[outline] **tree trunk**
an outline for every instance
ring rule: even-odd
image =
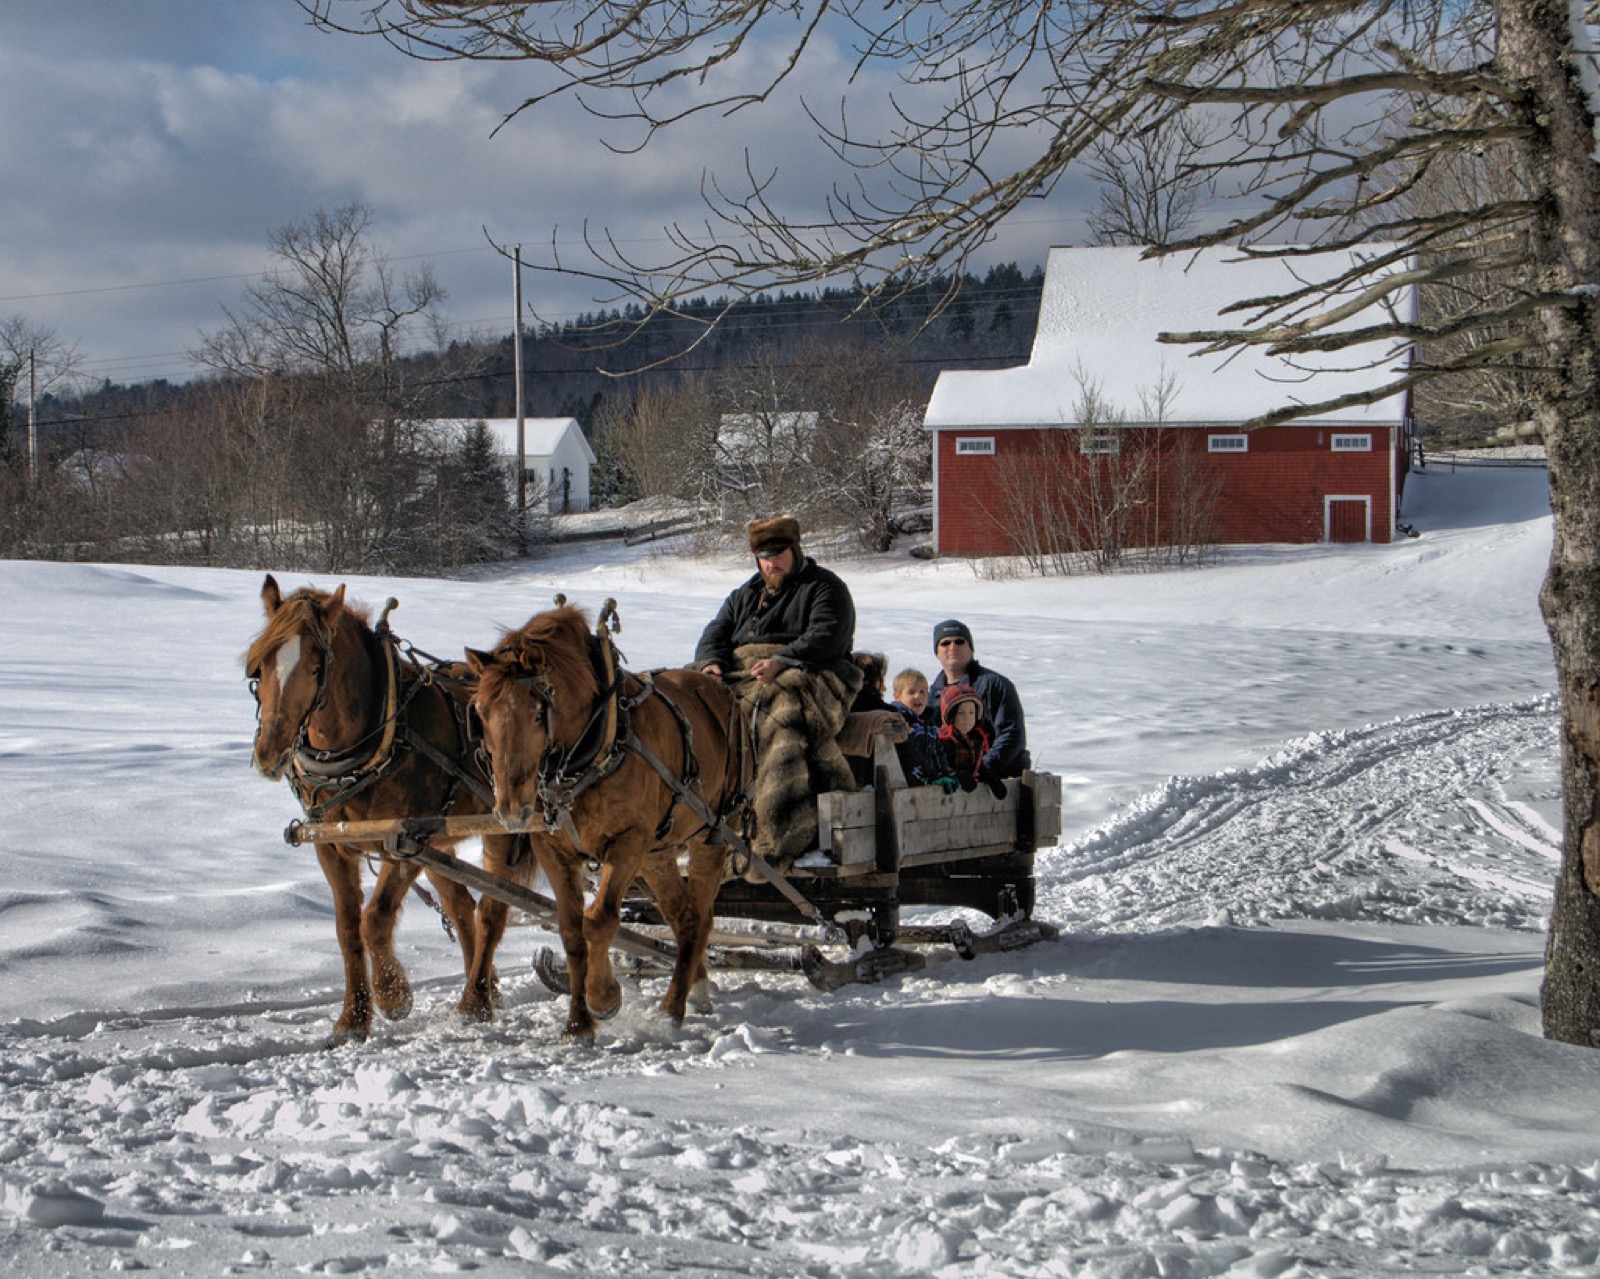
[[[1554,531],[1552,554],[1540,601],[1554,650],[1561,704],[1563,807],[1563,850],[1547,946],[1542,1001],[1545,1034],[1555,1040],[1600,1048],[1600,367],[1596,298],[1586,292],[1600,282],[1600,170],[1594,161],[1594,117],[1574,74],[1568,5],[1557,0],[1502,0],[1499,70],[1529,93],[1525,111],[1536,130],[1528,149],[1537,188],[1547,199],[1536,247],[1543,288],[1572,294],[1573,306],[1546,311],[1544,326],[1548,372],[1542,380],[1536,413],[1547,442]]]

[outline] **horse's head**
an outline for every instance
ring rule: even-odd
[[[268,574],[261,593],[267,619],[266,626],[251,645],[246,656],[246,673],[258,703],[258,724],[252,759],[258,771],[273,781],[282,777],[297,746],[302,742],[309,720],[324,702],[335,651],[335,636],[348,613],[343,584],[332,594],[305,588],[283,598],[275,578]]]
[[[522,629],[507,633],[493,651],[466,649],[467,661],[477,681],[471,705],[489,758],[495,794],[495,814],[509,826],[517,829],[532,821],[538,812],[541,771],[552,751],[573,743],[581,733],[600,691],[588,653],[587,622],[581,610],[564,607],[536,615]]]

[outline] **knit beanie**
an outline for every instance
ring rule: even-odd
[[[955,619],[949,619],[936,625],[933,631],[933,646],[936,653],[941,639],[952,637],[958,637],[965,640],[969,648],[973,647],[971,632],[963,622]]]
[[[984,716],[984,708],[982,700],[970,685],[962,684],[952,684],[946,686],[941,694],[940,705],[941,722],[947,725],[952,724],[955,708],[964,701],[971,701],[976,705],[980,722]]]

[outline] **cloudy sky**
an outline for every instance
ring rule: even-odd
[[[487,242],[522,243],[526,260],[547,255],[554,237],[566,257],[577,252],[584,225],[606,229],[644,256],[664,244],[663,226],[700,216],[699,189],[706,165],[737,176],[745,149],[762,161],[781,161],[787,190],[822,196],[831,172],[791,103],[659,137],[640,155],[618,156],[600,144],[601,125],[565,104],[523,115],[492,137],[503,116],[535,87],[526,66],[417,63],[376,40],[317,32],[294,0],[174,0],[137,4],[81,0],[14,0],[0,29],[0,228],[0,318],[19,315],[77,346],[87,377],[128,383],[195,373],[190,354],[268,264],[272,231],[355,200],[373,208],[372,242],[403,269],[429,260],[451,297],[445,306],[456,337],[511,330],[511,269]],[[1048,246],[1082,239],[1081,194],[1057,197],[1014,224],[986,258],[1042,265]],[[526,279],[527,302],[544,318],[558,320],[596,305],[594,286],[539,274]],[[825,45],[806,70],[806,95],[824,105],[837,103],[839,89],[825,87],[844,59]],[[872,103],[873,84],[852,87],[852,108]]]

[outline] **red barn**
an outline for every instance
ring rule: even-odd
[[[1159,333],[1241,328],[1250,314],[1221,315],[1230,303],[1282,294],[1341,274],[1356,264],[1356,251],[1327,252],[1293,260],[1242,257],[1232,248],[1144,261],[1138,247],[1056,248],[1050,254],[1036,340],[1027,366],[993,371],[945,371],[937,381],[924,422],[934,437],[935,550],[942,555],[1055,554],[1115,546],[1337,541],[1391,541],[1412,443],[1409,396],[1404,393],[1246,432],[1242,423],[1287,404],[1320,402],[1384,387],[1410,359],[1405,347],[1356,348],[1354,353],[1273,356],[1260,346],[1212,356],[1156,340]],[[1358,311],[1330,325],[1334,329],[1361,327],[1386,317]],[[1412,320],[1414,289],[1403,296]]]

